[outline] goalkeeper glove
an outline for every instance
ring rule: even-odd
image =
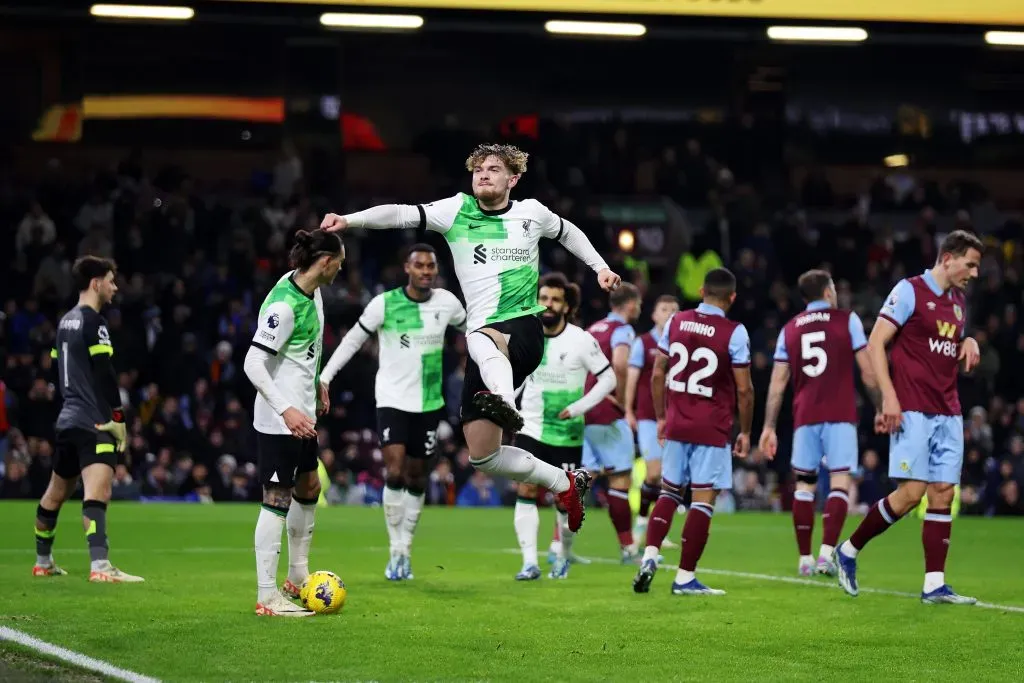
[[[116,447],[118,453],[125,453],[127,442],[127,437],[125,421],[123,410],[119,408],[112,411],[112,419],[106,423],[96,425],[97,430],[109,433],[114,438]]]

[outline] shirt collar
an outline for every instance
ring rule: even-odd
[[[725,312],[716,306],[706,303],[702,303],[697,306],[696,310],[699,313],[710,315],[716,315],[721,317],[725,317]]]
[[[608,320],[619,322],[624,324],[627,323],[626,319],[620,315],[616,313],[612,312],[607,317]]]
[[[823,299],[819,299],[811,302],[807,305],[805,310],[810,311],[817,311],[826,309],[831,308],[831,304],[827,301]]]
[[[923,273],[922,278],[932,292],[937,296],[941,296],[946,293],[938,284],[931,272],[931,270],[927,270]]]

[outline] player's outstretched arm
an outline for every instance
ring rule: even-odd
[[[777,452],[778,444],[776,430],[777,421],[781,408],[786,388],[790,378],[790,369],[788,363],[776,361],[773,367],[766,404],[763,429],[759,441],[759,447],[768,459],[774,459]]]
[[[419,224],[419,214],[417,207],[409,205],[389,204],[378,206],[348,215],[327,214],[321,224],[321,229],[330,232],[343,231],[349,228],[390,229],[416,228]]]
[[[321,372],[320,383],[328,386],[340,370],[350,361],[371,335],[378,331],[384,320],[385,306],[383,295],[378,295],[372,299],[363,312],[355,325],[346,334]]]
[[[329,386],[330,383],[341,369],[346,366],[349,362],[370,337],[370,332],[363,328],[357,323],[352,329],[347,332],[323,369],[320,378],[321,384]]]
[[[582,230],[569,221],[555,216],[559,223],[558,241],[571,253],[597,273],[599,283],[603,290],[608,291],[616,289],[621,282],[621,277],[610,269],[605,261],[598,253]]]
[[[321,223],[321,229],[329,232],[342,231],[351,228],[380,229],[428,229],[443,233],[449,230],[462,205],[461,194],[424,205],[413,205],[391,204],[381,205],[347,215],[328,213]]]

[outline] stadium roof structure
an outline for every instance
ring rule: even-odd
[[[320,0],[112,0],[95,4],[78,0],[24,0],[20,2],[0,2],[0,16],[31,19],[77,21],[122,21],[134,11],[133,20],[204,24],[245,24],[284,29],[296,27],[325,30],[327,14],[378,18],[385,14],[395,20],[382,25],[344,24],[358,30],[431,30],[545,34],[545,21],[555,20],[644,22],[644,30],[606,35],[673,39],[698,37],[736,41],[767,40],[766,27],[779,23],[828,28],[868,28],[871,41],[923,43],[956,43],[965,41],[983,45],[985,28],[1019,36],[1019,42],[997,44],[1024,45],[1024,34],[1008,30],[1017,27],[1024,29],[1024,3],[1019,0],[736,0],[347,0],[337,3]],[[128,15],[117,15],[117,8],[127,11]]]
[[[965,24],[1007,26],[1024,26],[1024,4],[1018,0],[871,0],[833,0],[829,2],[817,2],[813,0],[635,0],[390,0],[345,0],[344,11],[352,11],[357,8],[376,11],[397,9],[499,11],[589,14],[637,15],[756,19],[778,20],[782,19],[835,22],[888,22]],[[279,5],[307,5],[340,10],[339,6],[317,0],[213,0],[222,3],[271,3]]]

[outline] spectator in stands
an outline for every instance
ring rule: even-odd
[[[494,507],[502,505],[500,494],[492,479],[480,471],[475,471],[471,477],[467,485],[463,487],[458,496],[456,504],[461,507]]]
[[[29,270],[35,270],[35,266],[40,262],[47,248],[55,242],[57,235],[56,227],[53,221],[39,202],[33,201],[28,211],[18,226],[15,239],[15,250],[20,254],[26,256],[31,264]]]

